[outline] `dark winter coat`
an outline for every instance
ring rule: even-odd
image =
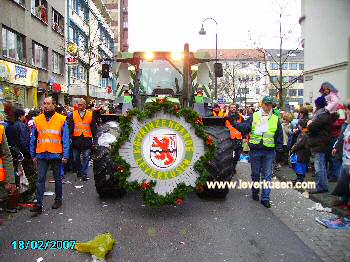
[[[330,113],[324,109],[319,109],[319,112],[316,112],[311,124],[307,127],[309,131],[309,145],[311,152],[325,153],[328,151],[331,138],[331,132],[333,121]]]
[[[29,155],[30,133],[30,131],[27,125],[20,121],[16,121],[13,123],[9,123],[5,131],[9,147],[15,147],[25,155]]]
[[[297,155],[297,161],[301,163],[307,163],[309,162],[311,153],[310,150],[308,142],[308,135],[304,133],[301,132],[298,136],[296,142],[292,148],[292,150],[291,151]]]

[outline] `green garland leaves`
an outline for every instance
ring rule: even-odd
[[[144,111],[136,109],[129,111],[127,116],[122,116],[119,121],[120,135],[116,142],[113,145],[111,151],[117,165],[117,169],[115,175],[119,178],[120,184],[119,186],[124,188],[128,191],[141,191],[145,204],[151,207],[158,207],[169,204],[180,205],[188,192],[193,192],[196,190],[201,191],[206,181],[208,174],[205,167],[209,160],[213,158],[216,150],[215,145],[212,141],[211,137],[205,132],[202,120],[196,111],[189,108],[180,108],[178,104],[169,101],[165,98],[161,98],[153,102],[146,105]],[[150,183],[144,182],[140,184],[136,182],[129,183],[127,179],[130,175],[130,166],[119,154],[119,150],[124,143],[128,141],[132,130],[132,126],[131,121],[133,117],[136,117],[138,121],[142,122],[153,117],[154,114],[161,111],[179,117],[183,117],[195,130],[195,134],[204,140],[208,150],[206,150],[205,154],[195,163],[194,168],[200,175],[196,181],[196,188],[186,185],[182,183],[177,186],[172,193],[165,196],[162,196],[155,193],[153,189],[156,183],[155,181],[151,181]]]

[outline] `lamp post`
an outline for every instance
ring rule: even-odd
[[[199,35],[206,35],[206,32],[204,28],[204,22],[208,20],[211,20],[215,22],[216,26],[215,44],[215,63],[219,62],[218,61],[218,57],[217,40],[217,28],[218,24],[216,20],[214,18],[208,17],[210,18],[205,18],[202,22],[202,26],[199,32]],[[216,101],[217,99],[217,78],[214,72],[214,97]]]
[[[244,105],[246,108],[247,104],[247,82],[250,81],[248,74],[247,76],[243,77],[244,76],[240,77],[239,76],[239,81],[241,84],[244,83],[244,103],[245,101]]]

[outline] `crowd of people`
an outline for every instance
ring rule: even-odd
[[[213,106],[212,117],[227,117],[226,126],[230,132],[231,138],[236,145],[233,163],[235,172],[238,159],[249,150],[252,181],[271,181],[273,172],[279,170],[282,165],[290,165],[296,174],[292,183],[303,182],[308,171],[314,172],[316,190],[310,190],[309,193],[316,194],[328,192],[328,182],[337,182],[337,192],[331,192],[340,197],[339,201],[335,201],[334,204],[350,210],[349,201],[350,137],[350,103],[341,103],[340,95],[335,87],[330,82],[324,82],[319,90],[320,96],[314,101],[314,105],[306,103],[290,112],[280,111],[274,98],[264,97],[259,107],[240,108],[234,104],[221,108],[218,104]],[[266,207],[270,207],[269,194],[271,188],[262,188],[261,203]],[[259,200],[259,191],[253,188],[251,197],[255,200]]]
[[[35,203],[31,211],[37,215],[42,212],[43,200],[47,172],[51,167],[55,183],[55,200],[51,208],[58,209],[62,204],[62,180],[68,170],[78,173],[77,177],[84,181],[88,181],[88,168],[93,141],[96,135],[100,115],[106,108],[93,108],[87,109],[86,101],[82,99],[73,107],[57,105],[53,97],[46,97],[40,110],[32,110],[28,112],[22,109],[15,109],[8,103],[5,107],[5,118],[0,126],[1,157],[0,162],[0,196],[1,210],[11,213],[17,212],[18,203]]]

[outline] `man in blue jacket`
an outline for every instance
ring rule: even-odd
[[[66,117],[55,112],[55,108],[56,104],[52,97],[46,97],[43,106],[44,112],[35,118],[30,143],[30,153],[34,162],[38,167],[39,176],[37,182],[37,193],[36,191],[37,204],[31,211],[38,214],[42,213],[43,197],[45,190],[46,175],[50,164],[53,166],[53,174],[55,181],[55,201],[52,207],[54,209],[60,208],[62,205],[62,189],[61,166],[62,163],[67,163],[69,156],[70,139],[68,126],[66,122]]]
[[[243,133],[250,133],[250,139],[249,143],[250,151],[251,177],[253,182],[263,182],[262,185],[261,204],[267,208],[271,208],[270,199],[270,193],[271,191],[270,184],[272,180],[272,174],[273,162],[275,158],[275,151],[282,152],[283,144],[283,133],[281,123],[276,115],[273,114],[273,97],[265,96],[262,101],[262,105],[261,109],[253,114],[246,122],[240,123],[233,121],[233,125]],[[259,202],[259,188],[252,187],[252,199]]]

